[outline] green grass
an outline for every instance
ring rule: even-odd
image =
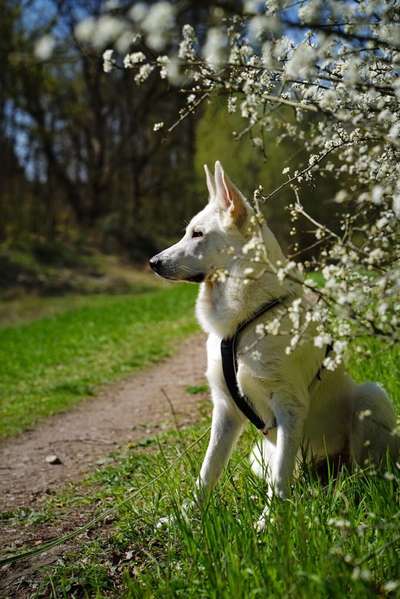
[[[169,355],[174,343],[183,336],[197,330],[192,310],[197,289],[193,286],[177,285],[163,289],[136,295],[100,295],[85,298],[68,309],[63,299],[63,312],[28,323],[0,328],[0,437],[11,435],[23,430],[49,415],[68,409],[84,397],[93,394],[97,385],[106,383]]]
[[[47,570],[40,587],[40,595],[52,598],[69,597],[159,598],[218,599],[271,597],[300,599],[353,597],[362,599],[375,597],[400,596],[400,479],[398,468],[393,479],[386,473],[341,472],[336,480],[332,477],[323,485],[311,472],[305,471],[294,485],[292,497],[288,502],[275,501],[266,533],[258,536],[253,527],[264,506],[266,494],[265,485],[250,473],[247,456],[256,435],[251,429],[243,437],[218,488],[204,511],[194,511],[187,522],[179,516],[178,506],[190,495],[206,448],[207,435],[186,455],[184,449],[208,429],[208,419],[186,430],[163,434],[113,457],[115,462],[99,470],[86,484],[52,500],[52,508],[34,516],[41,524],[46,517],[57,520],[57,508],[67,519],[69,511],[78,513],[96,504],[100,511],[110,507],[115,508],[115,517],[76,542],[77,548]],[[370,344],[375,354],[370,361],[353,361],[352,370],[356,378],[378,379],[390,389],[398,411],[400,407],[399,381],[400,353],[398,349],[378,353],[376,344]],[[177,514],[177,522],[168,530],[156,530],[155,525],[159,517],[171,513]],[[148,484],[178,457],[177,464],[157,481]],[[149,485],[132,500],[129,496],[145,485]]]
[[[191,395],[201,394],[206,393],[210,390],[209,389],[208,385],[196,385],[192,386],[189,386],[186,388],[186,392]]]
[[[45,525],[75,522],[79,525],[93,514],[113,507],[115,515],[75,541],[76,548],[60,554],[58,562],[41,571],[37,596],[31,585],[29,567],[24,575],[33,597],[77,597],[221,599],[271,597],[292,599],[400,597],[400,478],[398,468],[394,474],[344,471],[324,484],[306,469],[294,485],[290,501],[274,503],[266,532],[258,536],[253,527],[264,506],[266,494],[265,483],[253,477],[248,465],[248,451],[256,436],[252,430],[246,432],[206,510],[191,512],[189,523],[180,517],[179,506],[191,493],[207,446],[207,435],[186,455],[185,448],[207,431],[210,422],[206,418],[196,426],[146,439],[114,455],[90,479],[37,507],[0,515],[12,527],[26,527],[30,537],[42,538]],[[112,380],[169,354],[175,341],[196,328],[193,316],[194,286],[176,286],[139,295],[87,297],[45,318],[0,330],[0,390],[1,396],[0,433],[10,435],[57,411],[64,410],[92,392],[97,385]],[[368,341],[369,358],[353,355],[349,366],[356,380],[377,380],[385,386],[400,413],[400,348],[383,349],[378,342]],[[160,517],[175,512],[178,521],[166,531],[154,527]],[[208,389],[205,385],[187,387],[187,394],[202,394]],[[177,463],[163,475],[163,470],[177,459]],[[137,496],[131,496],[147,485]]]

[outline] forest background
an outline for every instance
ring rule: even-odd
[[[284,169],[301,167],[307,159],[301,141],[280,133],[280,124],[293,118],[292,108],[279,106],[273,110],[278,129],[269,131],[262,150],[253,130],[248,133],[245,120],[237,113],[230,114],[225,110],[226,97],[213,98],[175,126],[178,112],[187,104],[184,91],[153,73],[143,85],[136,85],[130,69],[114,69],[112,73],[104,73],[102,54],[109,44],[107,31],[94,40],[83,40],[79,33],[79,24],[91,17],[98,19],[106,7],[102,0],[26,0],[16,3],[11,0],[0,0],[0,53],[2,64],[0,75],[0,291],[15,288],[41,288],[46,292],[64,292],[70,283],[70,277],[60,277],[60,268],[93,267],[93,254],[113,254],[130,263],[144,264],[150,255],[179,238],[187,221],[206,201],[202,164],[220,159],[231,176],[249,197],[261,183],[267,195],[282,183]],[[326,176],[318,178],[318,186],[308,183],[302,190],[303,203],[319,221],[335,227],[339,206],[332,201],[338,184],[337,178]],[[308,245],[307,229],[291,235],[287,210],[292,190],[286,187],[278,197],[266,206],[266,217],[287,252]],[[200,30],[217,19],[215,2],[189,2],[178,17],[183,23],[190,22]],[[312,112],[303,125],[305,137],[309,128],[318,124]],[[161,131],[154,131],[154,124],[162,120],[167,124]]]

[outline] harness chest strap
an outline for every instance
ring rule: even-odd
[[[236,405],[240,410],[256,428],[263,432],[266,436],[269,430],[275,428],[277,424],[275,418],[273,425],[268,427],[266,423],[260,418],[254,410],[248,398],[239,389],[237,378],[237,367],[238,367],[236,350],[239,335],[245,328],[259,317],[267,312],[282,302],[286,298],[278,298],[264,304],[247,320],[240,324],[233,336],[226,339],[222,339],[220,348],[224,378],[229,391]],[[323,365],[322,364],[313,380],[316,378],[320,380]],[[333,348],[331,344],[328,344],[326,350],[325,358]]]
[[[233,336],[226,339],[222,339],[221,344],[221,355],[223,372],[226,384],[234,402],[241,411],[250,421],[254,425],[266,435],[268,430],[265,423],[256,413],[252,407],[247,397],[240,392],[237,379],[237,357],[236,353],[238,338],[241,332],[250,324],[260,316],[266,313],[274,307],[281,303],[283,299],[279,298],[264,304],[247,320],[240,324]]]

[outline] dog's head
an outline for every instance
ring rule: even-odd
[[[209,195],[208,205],[191,220],[182,239],[177,243],[156,255],[150,259],[150,266],[159,275],[167,279],[200,282],[204,281],[208,275],[218,269],[226,269],[233,256],[238,254],[246,241],[244,233],[252,209],[239,189],[232,183],[224,172],[221,164],[218,160],[215,164],[215,172],[213,177],[205,164],[206,181]]]

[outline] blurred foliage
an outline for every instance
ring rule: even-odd
[[[260,183],[267,195],[285,180],[284,167],[301,168],[308,158],[304,153],[301,140],[282,138],[280,124],[295,117],[291,108],[279,107],[273,111],[267,131],[243,130],[246,122],[238,113],[227,113],[224,98],[213,98],[194,116],[185,119],[170,133],[163,133],[177,118],[186,101],[184,95],[154,74],[139,88],[129,70],[117,69],[107,75],[102,68],[102,49],[79,42],[73,32],[81,18],[99,15],[105,3],[101,0],[61,2],[29,0],[17,4],[11,0],[0,0],[0,54],[3,66],[0,75],[0,137],[2,164],[0,183],[0,244],[3,264],[10,249],[18,253],[22,244],[46,265],[51,260],[56,268],[61,246],[79,248],[95,247],[109,253],[123,253],[132,260],[140,262],[178,238],[186,222],[206,200],[203,165],[220,159],[231,177],[249,198]],[[307,233],[308,226],[299,226],[302,233],[291,237],[288,214],[285,208],[293,198],[293,192],[288,186],[264,208],[270,225],[287,251],[294,240],[305,248],[314,238]],[[316,218],[335,226],[337,206],[326,201],[334,195],[337,183],[333,176],[318,179],[317,188],[305,184],[301,190],[303,203]],[[38,58],[36,50],[38,40],[50,33],[57,38],[56,50],[47,58]],[[198,24],[207,20],[207,6],[194,3],[192,9],[181,17]],[[318,123],[306,119],[303,133],[309,136]],[[155,122],[165,121],[165,128],[157,134],[152,130]],[[262,136],[265,148],[256,147],[253,139]],[[13,269],[8,262],[4,272],[10,273]],[[4,274],[0,285],[9,285]]]
[[[101,1],[61,3],[51,0],[37,14],[33,1],[16,6],[11,0],[0,0],[0,51],[5,66],[1,73],[0,110],[0,137],[3,165],[0,186],[0,242],[16,242],[33,235],[52,241],[59,239],[72,243],[86,242],[109,252],[126,252],[132,259],[141,260],[175,237],[181,229],[183,220],[193,212],[193,122],[189,119],[167,137],[153,132],[153,124],[161,120],[173,124],[185,99],[155,74],[142,87],[137,87],[129,71],[117,70],[110,74],[102,72],[102,49],[94,50],[76,39],[74,28],[83,17],[97,14],[102,5]],[[36,41],[49,32],[59,37],[56,51],[47,59],[38,58],[35,53]]]

